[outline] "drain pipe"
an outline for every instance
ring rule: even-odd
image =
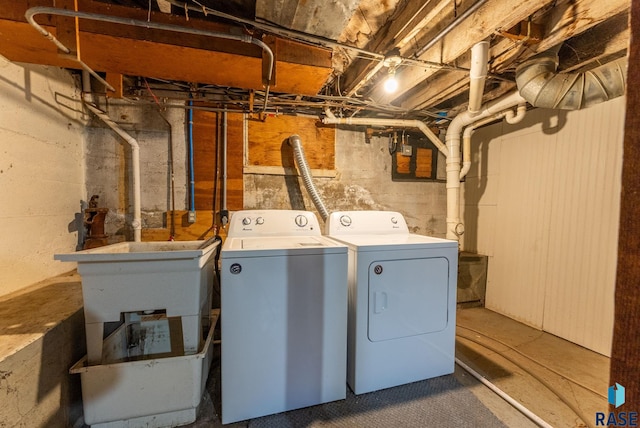
[[[477,43],[472,47],[471,52],[470,81],[469,99],[468,110],[473,116],[480,113],[485,82],[488,70],[489,50],[489,41],[482,41]]]
[[[300,174],[302,176],[305,187],[324,222],[328,218],[329,214],[315,186],[301,143],[301,139],[299,135],[295,134],[289,137],[288,140],[289,145],[293,148],[295,160]]]
[[[470,169],[471,163],[471,138],[475,130],[480,127],[500,119],[504,118],[507,123],[511,124],[515,124],[521,121],[524,117],[526,113],[526,104],[519,104],[515,113],[510,109],[475,122],[465,128],[463,133],[462,144],[462,168],[460,174],[460,180],[462,180],[467,174]]]
[[[447,158],[446,173],[447,203],[447,215],[446,219],[447,225],[446,239],[458,240],[460,236],[464,233],[464,226],[460,219],[460,175],[461,171],[460,142],[462,130],[464,127],[489,117],[493,116],[517,105],[527,102],[518,92],[513,92],[481,107],[479,112],[474,114],[467,110],[457,115],[450,123],[446,133],[446,145],[449,155]]]
[[[91,111],[116,133],[121,137],[131,146],[132,158],[132,175],[133,199],[134,211],[131,225],[134,231],[134,242],[141,242],[141,236],[142,222],[141,218],[140,189],[140,150],[138,142],[111,119],[106,113],[89,103],[85,103],[85,106]]]
[[[337,118],[330,111],[325,110],[326,117],[321,120],[325,124],[337,124],[373,126],[389,127],[412,128],[417,128],[446,156],[450,155],[447,148],[426,124],[418,120],[405,120],[365,118]]]
[[[506,113],[498,113],[500,114],[493,115],[470,125],[465,128],[462,137],[462,168],[460,172],[460,181],[466,176],[470,169],[471,165],[471,138],[474,132],[477,128],[497,120],[503,118]]]

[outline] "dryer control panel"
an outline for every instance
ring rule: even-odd
[[[321,235],[321,231],[318,220],[314,213],[309,211],[291,210],[242,210],[233,213],[229,224],[228,237],[255,237],[278,236],[296,236],[300,235],[307,236]]]
[[[406,222],[402,214],[398,212],[388,211],[342,211],[332,213],[327,220],[325,231],[326,234],[331,235],[380,234],[408,234],[409,232]]]

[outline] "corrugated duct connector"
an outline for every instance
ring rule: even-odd
[[[324,221],[328,218],[329,214],[315,186],[302,146],[300,136],[296,134],[289,136],[288,143],[293,148],[295,161],[299,172],[303,180],[305,187],[311,198],[316,208]]]
[[[588,71],[580,73],[557,73],[559,47],[555,48],[531,58],[516,68],[516,81],[518,89],[522,97],[535,107],[571,110],[576,110],[584,108],[624,95],[627,66],[627,58],[623,57]]]

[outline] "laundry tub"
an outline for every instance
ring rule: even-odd
[[[189,424],[195,421],[206,383],[212,360],[213,346],[213,333],[220,311],[215,309],[212,313],[212,322],[202,348],[197,354],[162,358],[141,358],[134,361],[126,361],[127,349],[123,344],[126,333],[123,325],[104,340],[105,353],[109,360],[121,362],[89,366],[86,357],[77,362],[70,370],[70,374],[80,374],[81,380],[84,417],[85,423],[93,428],[126,428],[143,427],[148,428],[171,427]]]
[[[207,241],[138,242],[125,242],[72,253],[55,255],[54,259],[69,262],[77,262],[82,281],[87,347],[88,365],[100,364],[102,360],[102,346],[105,322],[119,322],[122,313],[139,312],[166,311],[166,317],[181,317],[182,323],[183,350],[186,355],[198,352],[203,341],[203,331],[207,331],[210,321],[212,290],[215,272],[214,265],[219,244],[218,240],[211,239]]]

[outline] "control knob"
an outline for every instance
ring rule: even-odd
[[[305,227],[308,223],[308,219],[303,215],[299,215],[295,217],[295,222],[298,227]]]
[[[347,215],[343,215],[340,217],[340,221],[341,225],[346,227],[350,226],[352,222],[351,218]]]

